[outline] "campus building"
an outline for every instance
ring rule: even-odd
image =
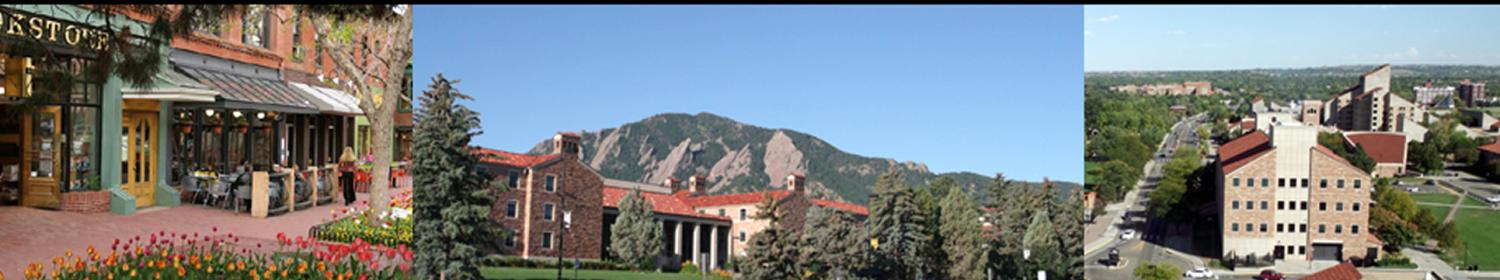
[[[1434,86],[1431,81],[1430,81],[1421,86],[1413,87],[1414,97],[1416,103],[1421,105],[1428,106],[1434,105],[1445,98],[1450,97],[1454,94],[1456,88],[1452,86]]]
[[[1407,151],[1408,147],[1405,134],[1390,132],[1347,132],[1343,134],[1346,139],[1345,144],[1347,149],[1354,149],[1362,146],[1366,153],[1376,163],[1372,176],[1390,178],[1401,175],[1406,173]]]
[[[1457,89],[1459,97],[1464,104],[1469,107],[1476,107],[1477,103],[1485,99],[1485,83],[1481,82],[1472,82],[1469,80],[1463,80]]]
[[[1390,91],[1391,75],[1391,65],[1386,64],[1361,75],[1359,84],[1346,89],[1325,102],[1321,124],[1335,127],[1345,131],[1370,131],[1399,132],[1407,135],[1407,138],[1416,141],[1423,141],[1427,129],[1419,123],[1426,121],[1426,113],[1424,109]]]
[[[540,155],[523,154],[476,147],[475,152],[483,157],[480,172],[505,181],[511,189],[499,195],[490,216],[513,233],[510,238],[497,241],[502,247],[501,254],[529,258],[549,258],[561,255],[568,258],[602,259],[609,256],[610,228],[618,216],[620,202],[631,190],[637,190],[653,205],[654,219],[661,224],[663,241],[662,254],[714,267],[722,267],[731,255],[744,256],[751,237],[769,225],[769,220],[755,219],[758,203],[768,195],[779,201],[787,215],[785,222],[791,230],[800,230],[808,208],[821,207],[847,212],[862,218],[869,214],[865,207],[853,204],[812,198],[806,191],[806,177],[794,174],[786,177],[785,188],[759,192],[713,195],[708,193],[709,182],[702,176],[690,176],[686,181],[670,178],[659,184],[643,183],[603,177],[598,171],[582,162],[580,136],[573,133],[559,133],[553,137],[552,152]],[[571,228],[561,228],[563,213],[570,217]]]
[[[1217,198],[1222,238],[1222,256],[1237,258],[1270,256],[1275,259],[1326,260],[1377,257],[1380,244],[1367,225],[1369,209],[1374,206],[1371,197],[1373,182],[1371,176],[1317,142],[1318,129],[1291,121],[1270,126],[1268,130],[1257,130],[1225,143],[1218,150]]]
[[[140,40],[170,41],[155,53],[163,58],[152,84],[131,84],[114,73],[102,80],[89,80],[79,72],[98,60],[90,50],[108,30],[148,30],[154,17],[126,8],[115,14],[99,15],[85,6],[0,4],[7,26],[27,26],[15,30],[64,30],[56,35],[0,33],[5,88],[0,107],[0,151],[0,204],[64,210],[104,210],[128,215],[145,208],[175,206],[189,201],[206,186],[193,177],[269,172],[278,167],[299,166],[329,173],[343,147],[354,145],[353,123],[363,115],[354,98],[329,81],[336,77],[331,59],[314,44],[317,34],[286,5],[248,5],[244,10],[196,28],[193,33],[169,38],[136,37]],[[100,199],[109,201],[105,209],[73,209],[72,202],[86,203]],[[40,78],[48,73],[62,73],[78,77],[69,84],[52,84],[57,80]],[[42,46],[50,55],[17,52],[22,46]]]

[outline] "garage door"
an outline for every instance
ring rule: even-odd
[[[1342,244],[1314,244],[1312,247],[1313,252],[1312,257],[1315,260],[1342,261]]]

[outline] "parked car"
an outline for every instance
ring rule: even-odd
[[[1196,279],[1211,278],[1217,279],[1213,272],[1208,269],[1204,267],[1197,267],[1193,269],[1184,273],[1184,277],[1192,278]]]
[[[1283,274],[1271,269],[1265,269],[1267,270],[1262,270],[1256,279],[1263,280],[1282,280],[1286,278]]]
[[[1111,248],[1107,257],[1099,259],[1099,263],[1106,266],[1113,267],[1118,265],[1120,261],[1119,252],[1117,248]]]
[[[1121,241],[1122,240],[1127,240],[1134,239],[1138,237],[1136,232],[1133,230],[1125,230],[1120,236]]]
[[[1408,192],[1415,193],[1419,192],[1421,190],[1416,186],[1407,186],[1406,189]]]

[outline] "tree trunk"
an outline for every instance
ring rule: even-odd
[[[373,149],[374,157],[369,194],[369,201],[372,213],[376,215],[374,219],[378,223],[382,222],[382,215],[386,212],[390,202],[386,193],[389,188],[393,153],[393,138],[394,128],[393,124],[398,92],[387,91],[382,94],[382,104],[372,112],[367,110],[366,117],[370,120],[372,134],[371,145]]]

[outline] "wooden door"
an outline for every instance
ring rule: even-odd
[[[124,114],[122,126],[122,188],[136,198],[136,208],[142,208],[155,205],[155,192],[157,168],[156,145],[157,122],[155,113],[133,112],[128,112]]]
[[[61,151],[64,143],[62,128],[61,109],[57,106],[46,106],[30,114],[26,114],[23,132],[23,156],[22,171],[23,175],[22,202],[24,206],[55,209],[60,207],[59,199],[60,195],[60,177],[63,172],[63,159]]]

